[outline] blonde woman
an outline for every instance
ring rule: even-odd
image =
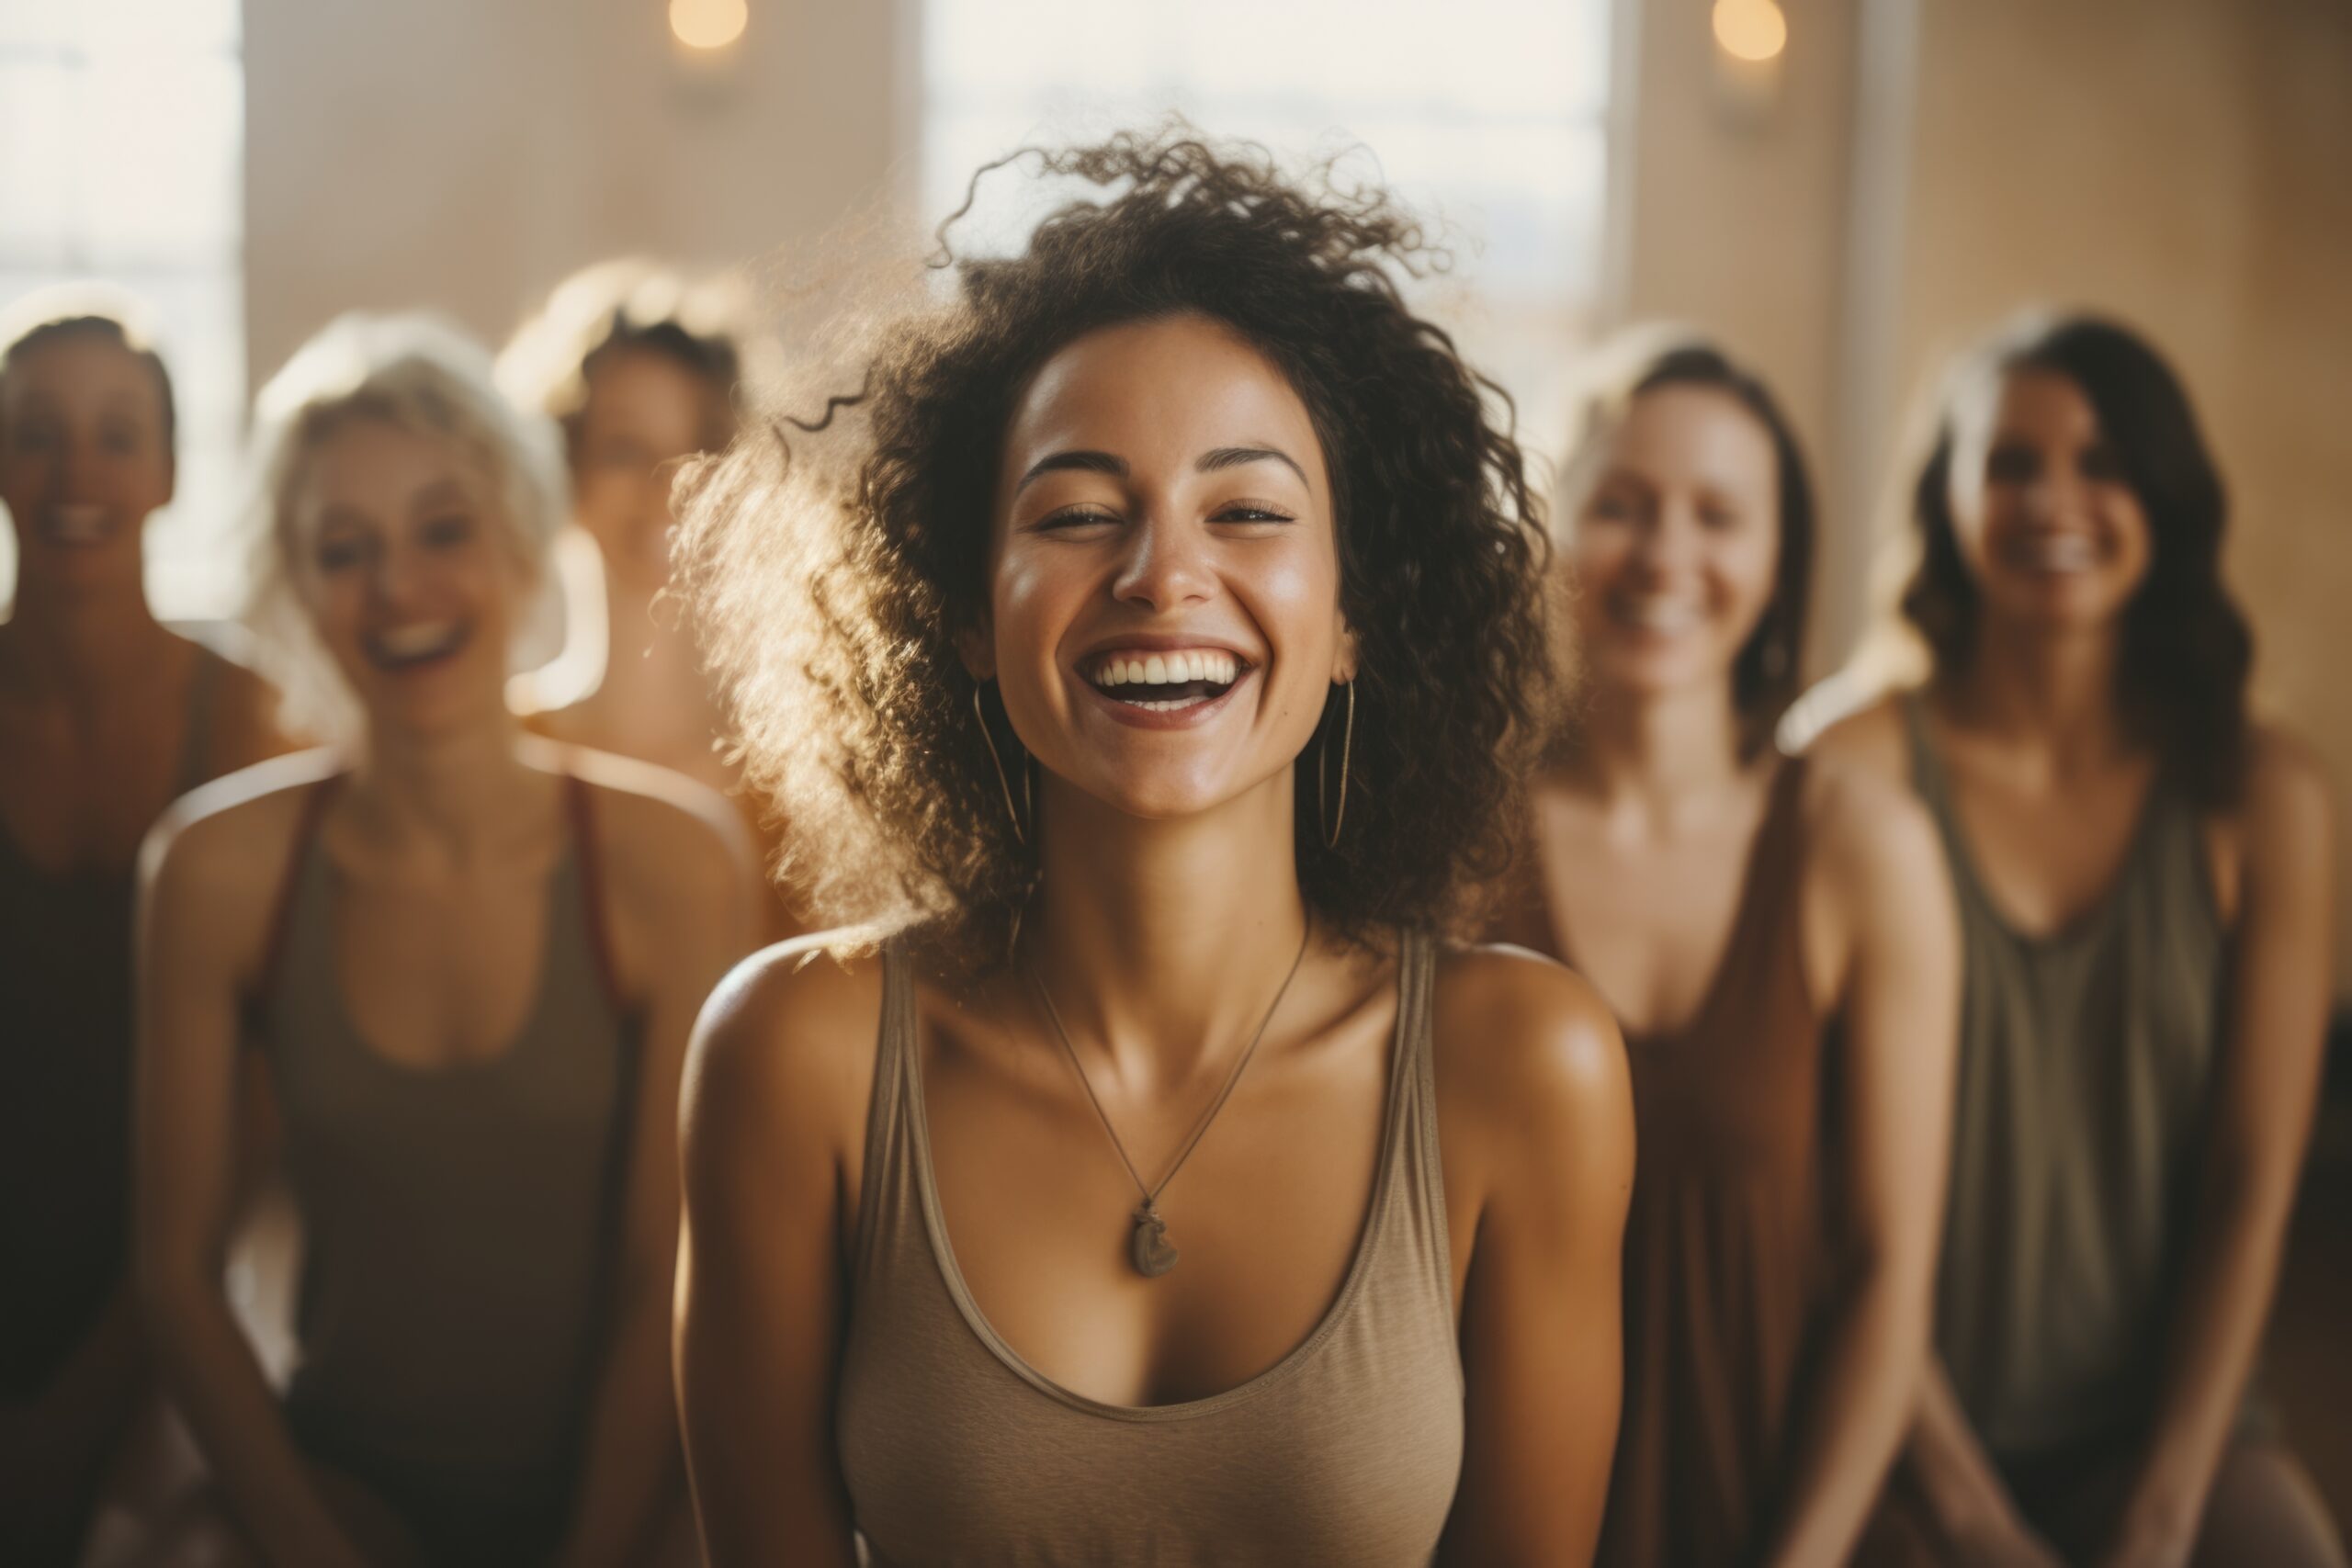
[[[503,705],[509,671],[530,657],[563,491],[550,429],[502,400],[479,348],[422,320],[347,318],[312,341],[261,394],[254,627],[298,716],[334,747],[233,777],[196,796],[160,830],[147,855],[141,960],[137,1255],[143,1297],[164,1371],[209,1459],[218,1489],[178,1521],[158,1560],[315,1564],[642,1562],[675,1511],[674,1434],[666,1350],[676,1206],[673,1103],[686,1029],[707,989],[747,941],[750,894],[733,823],[720,802],[675,776],[526,739]],[[230,1315],[220,1278],[236,1114],[229,1089],[244,1051],[258,1053],[283,1111],[286,1178],[307,1238],[294,1373],[282,1397],[272,1391]]]

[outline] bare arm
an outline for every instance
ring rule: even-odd
[[[741,1568],[783,1562],[848,1568],[854,1563],[851,1508],[833,1439],[834,1403],[845,1308],[847,1234],[855,1204],[846,1187],[860,1157],[880,1005],[878,975],[847,973],[820,955],[796,970],[794,944],[747,962],[710,999],[689,1053],[684,1101],[685,1220],[679,1258],[675,1359],[689,1471],[706,1553],[712,1568]]]
[[[283,858],[253,853],[251,822],[200,820],[174,839],[167,825],[150,852],[141,920],[134,1122],[134,1273],[162,1374],[191,1425],[232,1506],[266,1561],[290,1568],[361,1568],[363,1559],[331,1515],[291,1438],[272,1392],[228,1304],[223,1285],[224,1250],[236,1201],[239,982],[259,953],[274,880],[254,875],[254,862]]]
[[[687,1039],[705,998],[745,946],[752,918],[750,871],[729,842],[664,804],[637,800],[603,815],[614,884],[608,904],[626,967],[641,976],[643,1034],[623,1218],[623,1251],[611,1314],[611,1335],[589,1419],[578,1509],[559,1562],[566,1568],[598,1568],[639,1560],[673,1499],[681,1471],[669,1354],[679,1224],[678,1090]]]
[[[1791,1565],[1842,1562],[1851,1550],[1909,1427],[1930,1337],[1934,1274],[1942,1214],[1959,1011],[1959,937],[1941,851],[1924,811],[1878,781],[1849,777],[1820,792],[1815,883],[1832,913],[1808,929],[1826,925],[1849,958],[1842,989],[1844,1152],[1832,1169],[1843,1190],[1823,1341],[1827,1350],[1810,1388],[1799,1392],[1803,1427],[1794,1435],[1792,1483],[1769,1562]]]
[[[1438,1009],[1441,1114],[1450,1130],[1476,1138],[1476,1164],[1449,1161],[1448,1175],[1475,1174],[1479,1208],[1460,1309],[1467,1426],[1462,1477],[1439,1560],[1493,1568],[1589,1563],[1599,1536],[1615,1446],[1622,1383],[1621,1249],[1634,1173],[1632,1093],[1616,1024],[1583,983],[1549,962],[1483,952],[1450,961]]]
[[[2272,737],[2257,742],[2249,772],[2244,827],[2243,899],[2232,942],[2226,1016],[2189,1253],[2151,1443],[2122,1517],[2113,1562],[2186,1563],[2211,1483],[2231,1435],[2271,1305],[2286,1228],[2311,1132],[2331,988],[2334,826],[2325,782],[2318,767],[2290,743]]]

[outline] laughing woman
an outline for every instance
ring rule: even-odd
[[[748,931],[751,894],[725,805],[674,776],[523,738],[503,702],[511,657],[527,645],[562,492],[550,433],[501,402],[481,351],[424,321],[349,319],[315,339],[262,394],[255,628],[307,729],[339,739],[335,750],[254,769],[201,792],[158,833],[146,870],[138,1095],[138,1270],[162,1365],[217,1477],[218,1497],[189,1508],[161,1561],[345,1565],[641,1562],[677,1482],[666,1350],[676,1208],[674,1085],[692,1015]],[[284,1121],[286,1178],[306,1235],[295,1373],[281,1404],[240,1335],[221,1290],[239,1056],[249,1042],[266,1068]]]
[[[1621,1045],[1591,992],[1548,962],[1443,942],[1475,879],[1500,869],[1546,656],[1537,583],[1542,540],[1519,457],[1444,336],[1401,307],[1388,268],[1415,259],[1418,231],[1374,198],[1318,198],[1248,155],[1125,138],[1039,161],[1102,192],[1050,218],[1016,258],[961,265],[954,302],[891,330],[842,428],[798,439],[781,491],[772,441],[741,447],[686,508],[686,579],[738,690],[752,771],[826,852],[816,886],[859,931],[784,946],[740,970],[706,1013],[690,1068],[679,1359],[689,1460],[714,1563],[853,1562],[855,1534],[881,1564],[1580,1563],[1597,1534],[1618,1406],[1617,1256],[1633,1155]]]
[[[2246,1397],[2312,1118],[2329,996],[2331,818],[2327,784],[2306,748],[2246,715],[2251,638],[2219,575],[2225,496],[2183,388],[2160,357],[2132,333],[2097,319],[2037,320],[1985,346],[1953,379],[1913,498],[1921,559],[1901,604],[1932,657],[1928,682],[1844,721],[1817,745],[1914,788],[1935,816],[1959,897],[1965,947],[1960,1086],[1937,1349],[1910,1453],[1925,1511],[1955,1562],[2324,1565],[2345,1562],[2308,1480]]]
[[[17,551],[13,614],[0,628],[0,1562],[38,1565],[74,1561],[105,1455],[150,1381],[128,1278],[131,921],[136,847],[167,804],[197,784],[282,750],[272,721],[276,700],[254,675],[160,624],[146,599],[142,539],[150,514],[171,501],[175,479],[174,389],[130,300],[77,285],[16,301],[0,333],[0,490]]]
[[[1781,758],[1771,735],[1795,688],[1815,533],[1810,484],[1792,431],[1766,387],[1713,348],[1642,337],[1612,353],[1569,472],[1568,539],[1589,694],[1575,732],[1536,789],[1532,895],[1507,935],[1572,962],[1610,995],[1628,1032],[1641,1154],[1626,1249],[1626,1406],[1600,1561],[1626,1568],[1847,1562],[1904,1436],[1928,1337],[1955,1028],[1957,948],[1932,828],[1916,802],[1868,775]]]

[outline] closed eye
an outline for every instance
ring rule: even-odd
[[[1050,513],[1031,525],[1037,531],[1056,531],[1090,525],[1115,525],[1122,521],[1118,514],[1097,507],[1072,507]]]
[[[1213,515],[1212,521],[1225,523],[1287,524],[1296,521],[1294,515],[1268,507],[1249,503],[1238,503],[1222,509]]]

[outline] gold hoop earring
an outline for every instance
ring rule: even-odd
[[[1317,764],[1317,791],[1318,826],[1322,827],[1326,849],[1335,849],[1343,824],[1351,747],[1354,709],[1353,682],[1352,677],[1344,683],[1347,696],[1339,794],[1336,807],[1331,811],[1328,824],[1324,820],[1328,742],[1318,747]]]
[[[1001,758],[985,716],[981,702],[981,685],[976,682],[973,698],[976,719],[996,771],[1005,805],[1018,842],[1025,848],[1026,840],[1020,810],[1015,807]],[[1028,804],[1030,795],[1027,770],[1023,768],[1023,801]]]

